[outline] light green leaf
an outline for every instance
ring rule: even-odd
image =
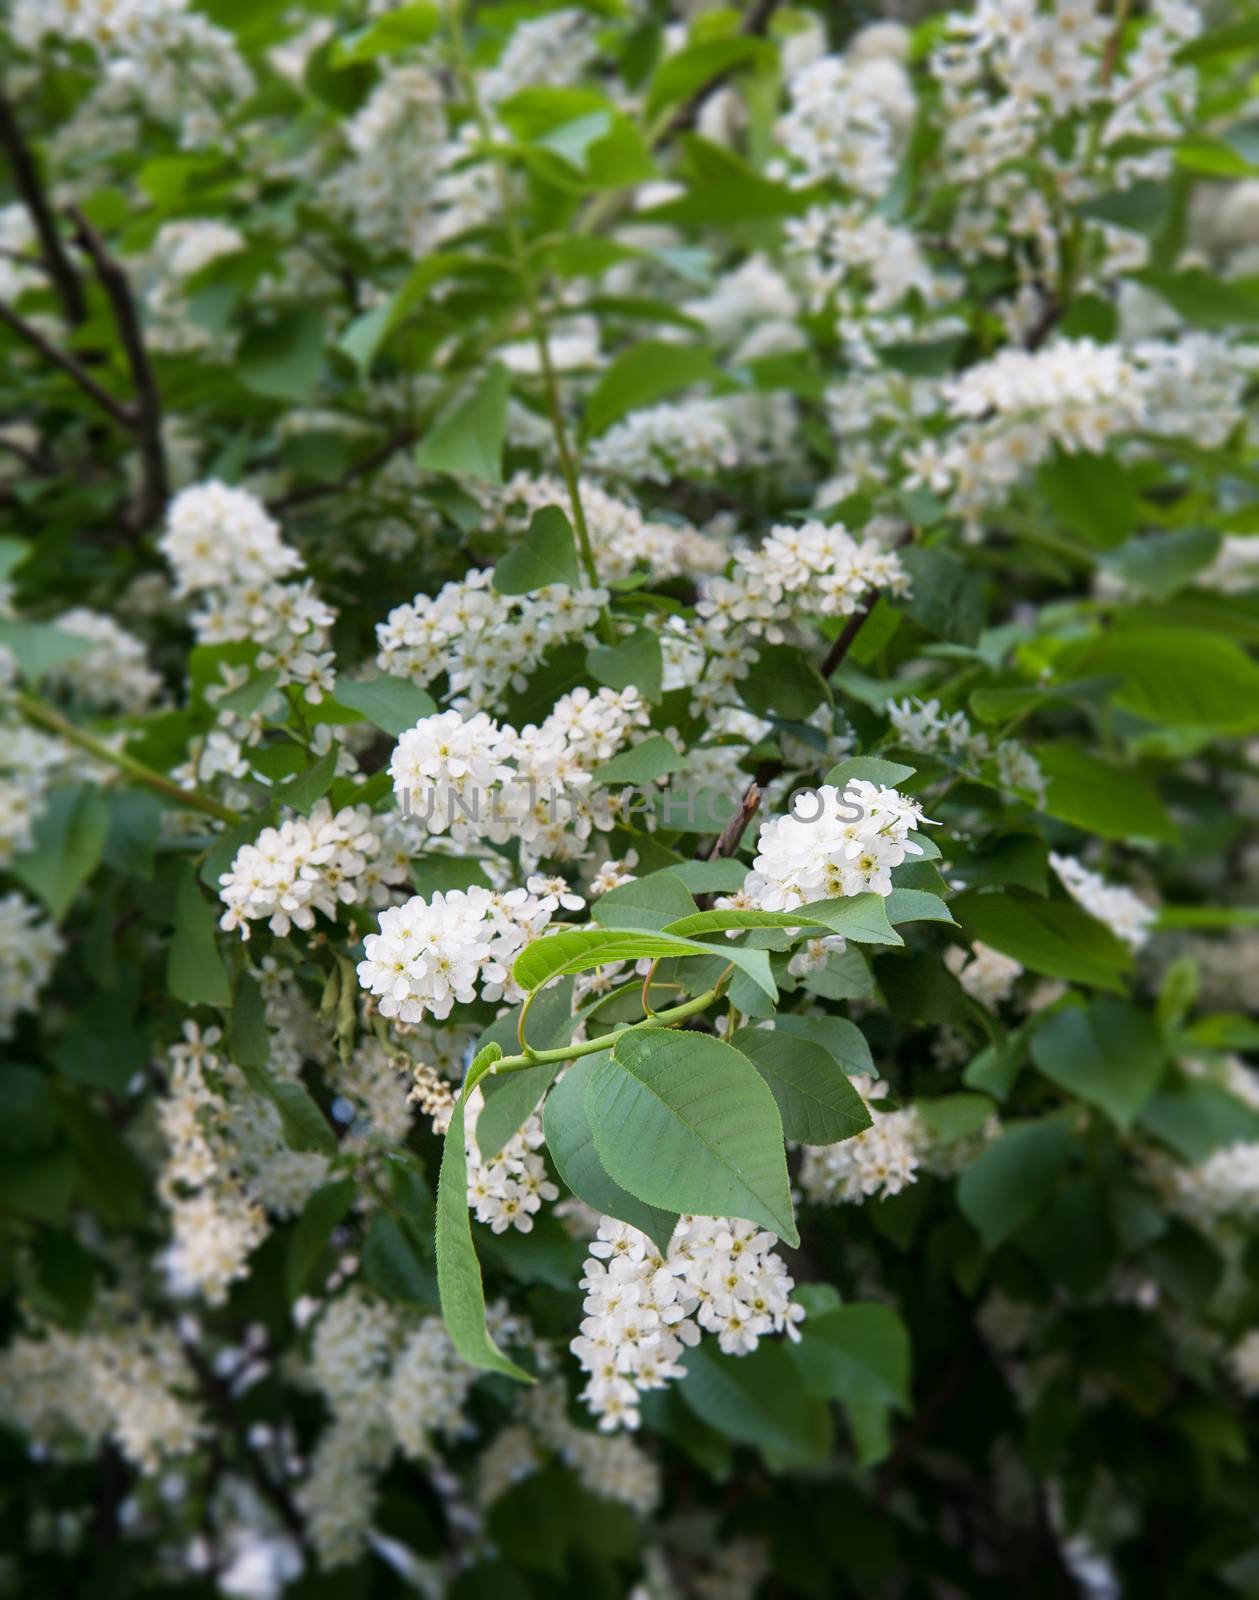
[[[666,930],[672,933],[689,932],[681,924],[695,920],[695,902],[679,878],[669,871],[652,874],[609,891],[593,903],[590,914],[605,928]]]
[[[884,901],[889,921],[894,925],[912,922],[933,921],[956,924],[947,904],[936,893],[910,888],[894,887]]]
[[[653,405],[680,390],[711,379],[717,375],[711,354],[705,349],[675,342],[643,341],[621,354],[608,367],[587,402],[584,432],[589,436],[599,435],[628,412]]]
[[[774,1094],[786,1138],[805,1144],[828,1145],[850,1137],[872,1125],[869,1112],[844,1070],[827,1050],[804,1037],[793,1036],[790,1030],[741,1028],[730,1043],[750,1060]]]
[[[412,3],[381,16],[373,22],[334,42],[330,55],[330,64],[335,68],[343,68],[379,57],[396,55],[424,43],[437,32],[441,24],[441,10],[435,3]]]
[[[845,1018],[829,1016],[815,1017],[782,1012],[774,1018],[775,1030],[809,1041],[825,1050],[846,1073],[874,1075],[875,1067],[868,1042],[856,1024]]]
[[[1090,1104],[1099,1107],[1125,1131],[1157,1087],[1169,1061],[1159,1030],[1151,1015],[1135,1006],[1114,1000],[1099,1000],[1086,1007],[1066,1007],[1047,1017],[1031,1038],[1030,1053],[1036,1067],[1061,1088]]]
[[[840,762],[827,773],[824,782],[834,786],[842,792],[851,780],[863,780],[889,787],[894,787],[913,776],[917,769],[903,764],[873,757],[850,757]]]
[[[597,1064],[607,1061],[609,1053],[605,1052],[576,1059],[547,1097],[543,1111],[543,1125],[548,1149],[563,1182],[579,1198],[598,1212],[634,1226],[654,1241],[662,1254],[666,1254],[677,1220],[677,1214],[644,1203],[612,1179],[599,1157],[585,1106],[585,1094],[588,1081]]]
[[[554,977],[584,971],[606,963],[637,959],[713,953],[707,946],[659,933],[638,933],[618,930],[582,929],[550,934],[529,944],[517,957],[513,967],[513,977],[522,990],[528,991],[537,988]]]
[[[812,902],[800,908],[800,918],[820,924],[854,942],[901,945],[905,942],[889,923],[886,898],[872,892],[830,900]]]
[[[1134,627],[1110,629],[1075,655],[1072,664],[1086,676],[1118,677],[1122,681],[1112,695],[1113,704],[1155,723],[1239,733],[1259,728],[1259,667],[1237,643],[1217,633],[1178,627]]]
[[[367,680],[356,680],[339,676],[333,697],[338,704],[360,713],[378,728],[396,738],[436,712],[436,702],[424,689],[406,679],[387,676],[382,676]]]
[[[647,700],[659,701],[662,690],[663,664],[659,636],[650,628],[642,627],[615,645],[601,646],[592,649],[587,656],[588,669],[598,682],[617,690],[636,687]]]
[[[496,1044],[479,1052],[471,1065],[453,1111],[444,1142],[438,1189],[436,1235],[438,1284],[443,1319],[455,1348],[472,1366],[494,1371],[523,1382],[533,1382],[531,1376],[500,1352],[486,1330],[484,1292],[471,1229],[467,1190],[467,1161],[465,1143],[465,1109],[467,1097],[482,1076],[503,1053]]]
[[[668,739],[661,735],[653,734],[640,743],[622,752],[595,769],[593,776],[597,782],[607,785],[624,784],[646,784],[686,767],[686,760]]]
[[[779,1114],[772,1093],[744,1055],[709,1035],[636,1027],[619,1036],[610,1059],[594,1069],[588,1081],[585,1103],[601,1162],[615,1181],[646,1202],[666,1210],[711,1215],[730,1215],[761,1223],[791,1244],[797,1243]]]
[[[417,463],[423,470],[469,476],[496,485],[501,483],[501,457],[506,428],[507,405],[510,382],[507,368],[496,362],[481,378],[441,415],[422,440],[417,452]]]
[[[664,931],[684,937],[696,937],[715,932],[747,930],[761,928],[804,929],[814,925],[796,913],[785,913],[730,909],[726,910],[698,911],[665,925]]]
[[[1105,760],[1075,743],[1034,746],[1033,753],[1047,781],[1047,794],[1043,809],[1048,815],[1105,838],[1128,840],[1140,838],[1172,842],[1178,833],[1155,787],[1136,771]]]
[[[51,624],[30,622],[14,619],[0,619],[0,646],[6,646],[14,653],[23,676],[34,685],[50,670],[83,654],[92,647],[92,641],[57,628]]]
[[[504,595],[527,594],[550,585],[564,585],[574,589],[580,587],[581,577],[576,544],[572,528],[564,512],[558,506],[548,506],[534,512],[524,538],[501,558],[494,569],[493,588]]]
[[[769,41],[746,33],[735,33],[723,37],[700,39],[665,57],[653,75],[646,109],[649,118],[655,118],[664,108],[686,100],[714,79],[723,78],[736,69],[773,62],[776,58],[775,48]]]

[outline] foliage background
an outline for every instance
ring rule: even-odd
[[[1252,1396],[1259,1389],[1254,1011],[1259,482],[1251,409],[1259,321],[1258,13],[1250,5],[985,5],[903,26],[853,7],[10,0],[3,17],[0,398],[0,1075],[4,1583],[15,1594],[868,1595],[1259,1593]],[[593,1213],[573,1201],[549,1120],[525,1158],[536,1184],[555,1185],[529,1231],[467,1223],[466,1186],[442,1168],[450,1092],[487,1038],[512,1057],[523,993],[472,959],[479,989],[416,1026],[369,998],[381,907],[418,893],[519,888],[495,927],[504,962],[567,925],[578,986],[545,991],[533,1041],[564,1056],[604,929],[635,934],[622,953],[670,962],[658,930],[732,897],[762,910],[773,885],[745,878],[797,785],[892,785],[932,822],[885,877],[782,901],[821,900],[811,944],[781,925],[699,930],[737,958],[672,961],[679,999],[704,1002],[663,1047],[672,1080],[733,1037],[762,1079],[745,1091],[800,1340],[762,1329],[749,1354],[707,1338],[647,1397],[640,1430],[601,1434],[570,1346]],[[612,793],[719,790],[737,818],[678,827],[676,812],[501,837],[402,829],[394,792],[409,729],[545,723],[576,689],[608,692],[553,770]],[[362,805],[374,868],[336,857],[349,887],[314,915],[220,925],[241,848],[286,820]],[[708,1209],[696,1151],[667,1171],[637,1109],[579,1197],[629,1221]],[[534,1111],[544,1066],[497,1081],[534,1085],[487,1098],[504,1139]],[[580,1018],[587,1037],[643,1018],[630,964],[607,1008]],[[479,1268],[493,1332],[537,1386],[521,1387],[486,1343]],[[252,498],[171,501],[216,481]]]

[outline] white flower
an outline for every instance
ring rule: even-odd
[[[1050,862],[1059,879],[1074,899],[1088,912],[1108,927],[1116,936],[1135,950],[1146,943],[1159,913],[1127,887],[1111,884],[1074,858],[1051,852]]]

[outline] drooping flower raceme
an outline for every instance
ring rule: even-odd
[[[1135,950],[1146,943],[1159,913],[1125,886],[1111,884],[1072,857],[1051,853],[1050,862],[1059,879],[1078,904],[1109,928],[1116,936]]]
[[[747,1354],[768,1334],[785,1331],[793,1339],[805,1312],[789,1298],[795,1282],[774,1250],[775,1237],[737,1218],[680,1217],[666,1256],[637,1228],[603,1216],[580,1284],[586,1293],[581,1331],[570,1347],[589,1376],[583,1396],[604,1431],[639,1426],[639,1395],[685,1375],[678,1359],[685,1348],[700,1343],[701,1330],[715,1333],[724,1353]]]
[[[292,926],[307,930],[313,927],[316,912],[333,919],[340,906],[388,898],[387,886],[405,881],[405,862],[387,859],[378,863],[385,846],[368,807],[345,807],[334,814],[327,800],[320,800],[309,817],[288,819],[277,828],[265,828],[254,843],[240,847],[228,871],[220,876],[220,897],[228,907],[219,924],[226,930],[240,929],[243,938],[249,938],[251,921],[266,920],[273,934],[286,935]],[[375,862],[376,868],[369,880],[368,869]]]

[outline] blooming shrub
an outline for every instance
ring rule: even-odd
[[[15,1594],[599,1596],[1253,1595],[1259,1579],[1253,1416],[1259,1363],[1259,1022],[1255,1021],[1259,644],[1259,174],[1251,100],[1259,38],[1252,5],[989,0],[904,25],[849,6],[316,0],[10,0],[0,18],[0,498],[0,1212],[3,1585]]]

